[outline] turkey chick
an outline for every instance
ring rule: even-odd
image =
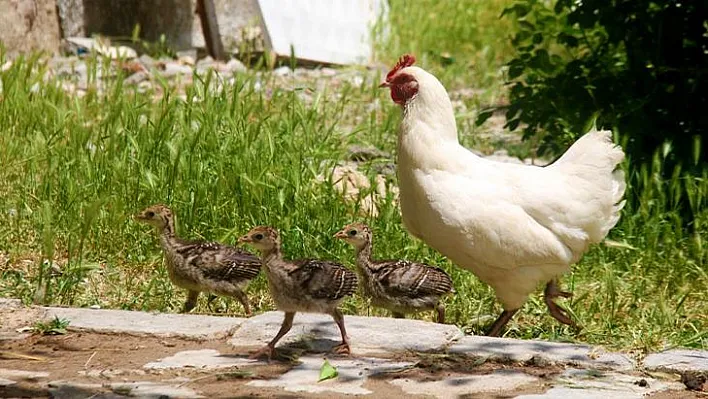
[[[394,260],[376,261],[371,258],[373,234],[369,227],[360,223],[354,223],[346,226],[340,231],[335,234],[335,238],[341,239],[354,246],[356,254],[356,264],[361,280],[363,293],[371,299],[373,305],[387,309],[393,313],[394,317],[401,318],[407,313],[436,309],[437,314],[437,322],[444,323],[445,317],[445,308],[441,300],[442,296],[454,292],[452,281],[448,274],[440,268],[405,260]]]
[[[337,307],[346,297],[353,294],[357,287],[357,275],[340,264],[328,261],[313,259],[290,261],[283,258],[279,233],[271,227],[261,226],[254,228],[238,240],[242,243],[248,243],[260,251],[262,263],[267,279],[270,292],[277,308],[285,313],[283,322],[277,334],[267,345],[251,355],[251,358],[257,358],[265,354],[270,359],[275,353],[275,345],[291,328],[296,312],[322,313],[331,315],[341,331],[342,343],[333,349],[336,353],[345,354],[350,353],[349,339],[346,333],[343,314]]]
[[[185,240],[175,236],[175,217],[173,213],[167,206],[159,204],[148,207],[134,217],[137,221],[154,226],[159,233],[161,245],[165,255],[167,270],[171,281],[176,285],[187,290],[188,294],[182,312],[190,312],[195,306],[200,292],[204,292],[236,298],[242,305],[246,314],[250,315],[251,311],[247,295],[243,291],[249,281],[257,276],[260,270],[261,263],[259,258],[242,249],[213,242]]]

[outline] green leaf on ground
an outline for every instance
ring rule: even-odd
[[[318,382],[320,382],[331,379],[335,378],[338,376],[338,372],[336,368],[329,363],[327,359],[325,359],[323,364],[320,370],[320,373]]]

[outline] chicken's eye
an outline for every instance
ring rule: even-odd
[[[348,232],[349,236],[356,236],[357,232],[356,230],[351,230]]]
[[[155,213],[152,211],[148,211],[146,215],[151,218],[155,216]]]
[[[264,238],[263,234],[257,233],[259,234],[257,234],[252,237],[256,240],[262,240]]]

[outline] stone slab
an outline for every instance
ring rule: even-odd
[[[99,384],[90,384],[66,380],[52,381],[48,385],[53,398],[71,398],[84,397],[113,399],[114,398],[124,398],[128,396],[133,397],[162,399],[173,398],[204,398],[192,389],[178,385],[147,381],[126,382]]]
[[[280,388],[290,392],[320,393],[331,392],[352,395],[367,395],[373,392],[363,387],[368,377],[389,372],[395,372],[415,365],[409,362],[393,362],[389,360],[372,358],[344,359],[327,359],[337,370],[339,375],[334,379],[318,382],[320,372],[324,359],[320,357],[307,356],[299,358],[302,363],[277,378],[269,380],[257,380],[251,381],[247,385],[257,387]]]
[[[158,398],[162,399],[169,398],[205,398],[201,395],[191,389],[183,386],[145,381],[138,382],[114,383],[110,385],[113,392],[118,394],[122,394],[129,396],[143,398]]]
[[[656,379],[612,372],[603,373],[595,370],[567,369],[555,381],[552,388],[542,394],[516,396],[519,399],[565,399],[569,398],[590,399],[640,399],[663,390],[683,388],[681,384],[657,380]]]
[[[425,321],[376,317],[346,316],[345,318],[346,329],[350,339],[352,353],[356,355],[397,351],[415,351],[420,352],[442,350],[463,334],[456,326],[430,323]],[[277,345],[282,346],[296,343],[298,346],[305,345],[310,351],[325,352],[341,342],[341,336],[338,328],[330,315],[298,313],[295,317],[292,329]],[[283,312],[268,312],[246,320],[236,332],[230,341],[233,346],[263,346],[275,336],[281,325],[283,318]]]
[[[634,361],[624,354],[607,352],[601,349],[585,345],[528,340],[519,340],[504,338],[497,338],[481,336],[465,336],[450,346],[449,351],[451,353],[485,357],[496,360],[507,360],[525,362],[535,358],[566,365],[581,365],[586,367],[605,368],[621,370],[630,370],[634,368]]]
[[[680,349],[676,349],[648,355],[644,360],[644,367],[649,370],[657,370],[683,372],[684,371],[703,371],[708,372],[708,351]]]
[[[202,369],[215,369],[258,364],[260,361],[232,355],[222,355],[219,351],[212,349],[204,349],[202,350],[194,350],[182,351],[170,356],[157,361],[148,363],[143,366],[144,369],[151,369],[155,370],[164,369],[187,368]]]
[[[46,308],[47,312],[45,318],[50,320],[56,317],[70,320],[69,329],[103,333],[121,333],[135,335],[151,335],[165,337],[177,337],[195,339],[216,339],[228,336],[244,322],[243,318],[157,313],[152,313],[132,311],[78,308]]]
[[[499,370],[490,374],[448,377],[440,380],[430,381],[422,381],[406,378],[395,379],[389,383],[399,387],[405,392],[409,394],[422,395],[428,395],[440,399],[456,399],[462,397],[473,397],[474,394],[487,393],[497,393],[501,397],[508,397],[501,394],[528,384],[539,382],[539,378],[527,374],[519,371],[511,370]]]
[[[45,379],[49,377],[49,372],[40,372],[21,370],[8,369],[0,368],[0,378],[8,379],[15,381],[31,381],[29,382],[39,381]]]
[[[4,387],[16,384],[16,381],[0,377],[0,387]]]

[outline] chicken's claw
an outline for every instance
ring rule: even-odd
[[[270,346],[271,345],[267,345],[263,347],[252,353],[249,357],[249,359],[257,359],[265,355],[267,356],[267,360],[270,361],[271,359],[275,354],[275,348]]]

